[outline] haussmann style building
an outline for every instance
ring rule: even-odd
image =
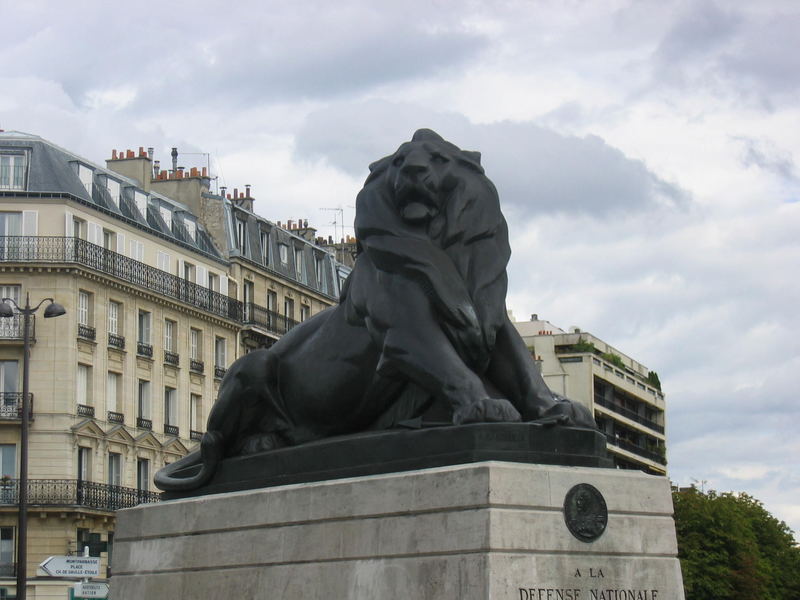
[[[48,556],[76,554],[88,546],[92,556],[101,556],[103,574],[109,575],[116,510],[159,498],[151,483],[154,472],[196,448],[225,370],[238,356],[254,348],[269,346],[296,323],[335,303],[348,269],[321,247],[306,222],[282,227],[255,214],[249,186],[241,193],[212,192],[207,171],[177,167],[177,151],[173,149],[172,168],[162,170],[151,150],[114,152],[104,168],[36,136],[17,132],[0,132],[0,296],[22,305],[51,297],[66,308],[66,315],[44,320],[40,310],[30,322],[30,406],[28,487],[27,565],[18,565],[16,558],[23,358],[22,316],[0,319],[0,596],[15,596],[16,569],[26,568],[28,598],[67,598],[73,582],[41,575],[36,566]]]

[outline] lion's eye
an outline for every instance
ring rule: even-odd
[[[393,166],[398,167],[402,165],[404,161],[404,157],[401,155],[397,155],[392,162]]]
[[[436,163],[441,164],[445,163],[449,161],[449,159],[443,155],[439,153],[433,153],[432,152],[431,157],[432,162]]]

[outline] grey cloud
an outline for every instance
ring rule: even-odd
[[[418,127],[431,127],[464,149],[479,148],[483,154],[487,173],[497,186],[504,204],[515,209],[526,218],[542,213],[579,212],[601,215],[623,210],[638,211],[661,205],[687,205],[688,194],[674,184],[660,178],[639,161],[631,159],[596,136],[579,137],[567,136],[531,123],[502,122],[491,124],[472,124],[464,117],[451,113],[440,113],[405,104],[372,101],[358,104],[332,106],[311,114],[297,135],[296,152],[301,157],[324,158],[337,167],[352,173],[366,173],[366,166],[378,157],[389,154]]]
[[[785,181],[791,183],[800,183],[795,163],[791,155],[781,151],[769,142],[740,136],[732,139],[741,143],[743,147],[741,162],[746,167],[755,166],[773,174]]]

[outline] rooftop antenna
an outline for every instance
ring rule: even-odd
[[[324,207],[319,209],[323,211],[330,211],[335,213],[334,220],[331,224],[334,224],[334,242],[335,256],[337,261],[344,262],[340,259],[340,255],[343,251],[343,247],[339,242],[344,236],[344,211],[342,207]],[[342,234],[342,238],[339,238],[337,231],[340,224],[341,224]]]

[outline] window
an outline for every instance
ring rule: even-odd
[[[84,165],[78,164],[78,175],[81,182],[84,187],[89,194],[92,194],[93,187],[94,171],[90,168]]]
[[[171,231],[172,229],[172,212],[170,208],[166,206],[160,206],[159,211],[160,215],[165,223],[168,230]]]
[[[22,235],[22,212],[0,212],[0,235],[5,236],[17,236]]]
[[[25,154],[0,154],[0,190],[25,190]]]
[[[117,412],[118,404],[118,397],[120,377],[120,373],[111,372],[109,371],[107,375],[106,410],[112,412]]]
[[[151,419],[150,400],[150,381],[140,379],[138,382],[137,397],[137,401],[138,417],[147,420]]]
[[[117,251],[116,233],[110,230],[103,229],[102,232],[103,246],[106,250]]]
[[[108,177],[106,181],[107,185],[107,188],[110,198],[114,204],[118,207],[120,198],[120,183]]]
[[[246,254],[247,240],[247,222],[241,219],[236,219],[236,247],[242,254]]]
[[[146,311],[140,310],[138,314],[138,324],[137,341],[140,343],[150,345],[151,313]]]
[[[87,235],[87,222],[74,216],[72,223],[72,233],[73,237],[86,240]]]
[[[11,318],[0,318],[0,338],[15,338],[22,337],[23,332],[22,327],[23,322],[21,317],[13,317]],[[21,289],[19,285],[0,285],[0,302],[4,298],[10,298],[19,304],[20,299]],[[12,306],[14,313],[18,313],[17,309]]]
[[[197,394],[190,394],[190,430],[197,431],[202,431],[203,427],[202,418],[202,397]]]
[[[208,275],[208,289],[213,290],[211,291],[219,292],[219,277],[217,274],[209,272]]]
[[[175,335],[177,328],[177,323],[172,320],[166,319],[164,323],[164,350],[170,352],[175,352]]]
[[[157,257],[157,268],[161,270],[166,272],[170,272],[170,263],[171,259],[169,254],[159,250]]]
[[[196,240],[196,221],[186,218],[183,219],[184,226],[189,236],[192,240]]]
[[[91,380],[91,367],[83,364],[79,364],[77,372],[77,383],[76,396],[77,404],[87,406],[91,405],[91,390],[90,386]]]
[[[82,290],[79,291],[77,316],[79,325],[90,326],[90,299],[91,293]]]
[[[145,458],[137,458],[137,489],[145,491],[149,489],[150,477],[149,473],[150,471],[150,461]]]
[[[2,406],[12,406],[16,407],[16,398],[15,394],[18,390],[18,374],[19,372],[18,361],[14,360],[2,360],[0,363],[0,391],[3,395]]]
[[[269,232],[261,230],[260,234],[261,254],[262,264],[269,265],[270,254],[269,249],[270,240],[270,236]]]
[[[309,318],[310,314],[310,307],[306,305],[301,305],[300,308],[300,321],[302,322]]]
[[[83,481],[91,481],[91,448],[87,447],[79,447],[77,457],[77,479]]]
[[[288,265],[288,245],[281,243],[278,245],[280,261],[283,265]]]
[[[0,563],[4,568],[4,575],[7,573],[8,566],[13,566],[14,562],[14,553],[15,549],[14,534],[14,527],[6,526],[4,527],[0,527]]]
[[[297,280],[301,282],[305,282],[305,277],[304,260],[303,258],[304,254],[302,249],[295,248],[294,252],[295,268],[296,276]]]
[[[287,298],[284,301],[284,312],[285,316],[289,319],[294,319],[294,300]]]
[[[277,293],[274,291],[267,291],[267,309],[275,314],[277,311]]]
[[[324,275],[324,264],[322,256],[315,256],[314,267],[315,265],[315,274],[317,285],[317,289],[323,292],[326,292],[325,280]]]
[[[190,333],[190,358],[193,360],[202,360],[202,331],[197,329],[191,328]]]
[[[130,258],[137,261],[142,262],[144,261],[144,244],[137,240],[130,240],[129,246]]]
[[[108,476],[107,481],[109,485],[116,486],[121,486],[121,455],[118,453],[109,452],[108,457]]]
[[[2,471],[2,477],[16,478],[16,444],[0,444],[0,468]]]
[[[170,425],[177,426],[177,407],[176,388],[165,387],[164,400],[164,421],[165,425]]]
[[[110,334],[119,335],[121,330],[120,316],[122,315],[121,303],[114,301],[109,301],[108,308],[108,333]]]
[[[195,265],[184,261],[183,266],[183,273],[180,273],[184,280],[191,282],[195,282]]]
[[[143,193],[138,191],[134,191],[134,202],[141,215],[146,219],[147,215],[147,195]]]
[[[215,366],[218,367],[225,368],[227,363],[226,352],[226,338],[216,337],[215,340]]]

